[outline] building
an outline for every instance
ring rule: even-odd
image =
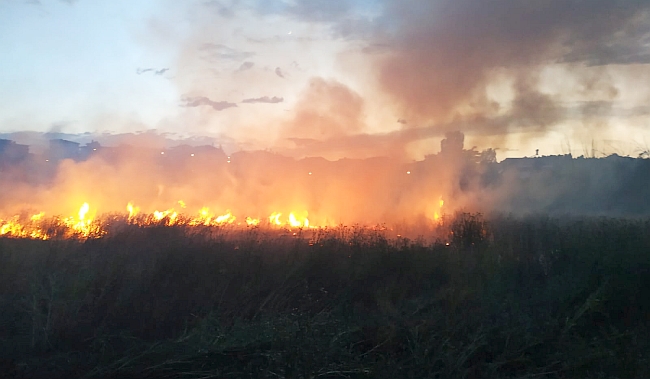
[[[80,152],[79,143],[62,139],[53,139],[49,141],[49,149],[46,154],[47,158],[52,161],[56,161],[65,159],[69,159],[78,160],[80,157]]]
[[[17,164],[27,159],[29,152],[29,147],[26,145],[18,144],[13,141],[5,139],[0,139],[0,162],[4,165],[8,165]]]

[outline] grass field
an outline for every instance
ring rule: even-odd
[[[238,232],[224,232],[176,227],[124,227],[102,238],[83,241],[0,239],[0,376],[22,378],[448,378],[650,378],[650,219],[515,217],[459,214],[447,222],[448,233],[432,244],[425,239],[388,239],[381,231],[354,227],[332,228],[308,237],[304,234],[281,236],[256,228]]]

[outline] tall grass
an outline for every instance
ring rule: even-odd
[[[396,378],[650,378],[650,220],[492,216],[487,219],[475,214],[458,214],[446,222],[446,232],[433,244],[423,239],[389,238],[383,231],[343,226],[314,234],[278,235],[257,228],[239,232],[169,227],[122,227],[104,238],[82,241],[60,240],[41,241],[0,239],[0,372],[16,377],[155,378],[171,377]]]

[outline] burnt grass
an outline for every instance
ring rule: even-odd
[[[516,217],[459,214],[448,223],[448,236],[432,243],[421,239],[389,239],[380,231],[352,227],[323,230],[314,237],[270,234],[260,229],[224,232],[176,227],[121,227],[102,238],[83,241],[0,239],[0,377],[31,378],[549,378],[650,378],[650,219]]]

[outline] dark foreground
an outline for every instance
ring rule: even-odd
[[[388,240],[377,232],[347,227],[322,234],[313,242],[299,236],[271,237],[258,230],[212,236],[169,227],[127,228],[106,238],[84,241],[58,241],[0,240],[0,377],[35,378],[470,378],[650,378],[650,220],[511,218],[498,217],[488,221],[465,213],[451,222],[449,238],[433,244],[403,239]]]

